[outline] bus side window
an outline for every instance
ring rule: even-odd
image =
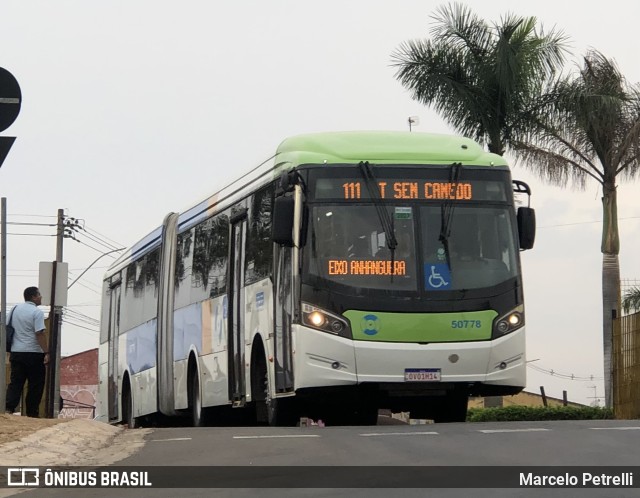
[[[255,193],[250,199],[248,217],[248,227],[245,264],[245,284],[249,284],[270,276],[273,257],[273,243],[271,237],[271,227],[273,208],[274,191],[273,186],[269,185]]]
[[[195,227],[192,272],[191,302],[197,302],[225,292],[228,257],[229,229],[229,217],[226,211],[206,220]]]
[[[175,308],[177,309],[189,304],[192,278],[193,250],[193,246],[194,228],[182,233],[177,236],[177,251],[174,280],[175,284]]]

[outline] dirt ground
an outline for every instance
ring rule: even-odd
[[[40,429],[60,423],[64,423],[71,419],[54,419],[32,418],[24,416],[0,414],[0,445],[7,442],[18,440]]]

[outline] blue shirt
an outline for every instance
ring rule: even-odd
[[[11,350],[13,352],[31,352],[44,353],[36,338],[36,333],[43,333],[45,328],[44,319],[44,313],[31,301],[16,305],[10,314],[11,324],[15,330]]]

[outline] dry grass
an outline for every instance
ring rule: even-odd
[[[0,444],[18,440],[28,435],[41,429],[60,423],[66,422],[70,419],[54,419],[32,418],[24,416],[9,415],[5,414],[0,414]]]

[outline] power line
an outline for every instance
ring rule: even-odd
[[[70,313],[70,314],[85,318],[89,320],[94,321],[98,324],[99,320],[76,310],[72,308],[74,307],[69,306],[65,306],[63,311]]]
[[[63,316],[72,319],[87,323],[94,325],[99,325],[99,320],[95,318],[89,316],[81,312],[75,310],[67,306],[63,307]]]
[[[587,224],[602,223],[602,220],[597,220],[595,221],[590,221],[574,222],[562,224],[539,226],[540,229],[547,228],[560,227]],[[618,221],[621,221],[633,219],[640,219],[640,216],[630,216],[632,217],[628,217],[618,218]]]
[[[80,271],[73,270],[75,271],[69,271],[69,278],[73,278],[77,274],[79,274],[78,279],[82,278],[83,276],[86,281],[86,277],[84,277],[85,272],[88,270],[84,269]],[[93,280],[88,280],[87,283],[97,289],[101,291],[101,286],[96,285]]]
[[[77,322],[96,327],[99,327],[100,323],[99,320],[89,317],[81,313],[74,312],[66,307],[62,315],[66,318]]]
[[[49,235],[45,234],[37,234],[21,233],[17,233],[7,232],[7,235],[22,236],[31,236],[50,237],[54,237],[57,235],[53,234]]]
[[[9,225],[30,226],[39,226],[54,227],[58,226],[56,224],[36,223],[16,222],[8,222],[5,224]]]
[[[117,249],[118,247],[115,246],[109,243],[104,241],[98,237],[96,237],[89,233],[85,231],[83,232],[78,232],[78,235],[86,237],[93,242],[95,242],[109,250]]]
[[[88,247],[93,250],[99,253],[103,254],[105,251],[92,246],[89,244],[74,237],[68,237],[77,242]],[[114,259],[116,259],[117,258],[113,256],[109,256],[112,257]]]
[[[13,213],[15,214],[8,214],[8,216],[13,217],[17,216],[26,217],[30,217],[49,218],[57,218],[57,216],[55,215],[48,215],[28,214],[17,214]]]
[[[77,320],[73,317],[68,318],[63,318],[61,322],[78,327],[98,333],[99,331],[99,325],[94,324],[90,322],[88,322],[81,320]]]
[[[123,246],[123,244],[119,244],[116,242],[102,236],[96,232],[88,230],[86,227],[83,227],[85,234],[93,239],[102,243],[102,245],[111,249],[115,249]]]
[[[7,271],[24,272],[39,272],[39,269],[10,269]],[[69,272],[82,271],[86,269],[87,268],[72,268],[74,269],[69,269]],[[107,266],[96,266],[90,269],[105,269],[110,268]]]
[[[88,289],[94,290],[96,293],[101,294],[102,289],[91,281],[85,278],[83,284],[83,282],[79,282],[79,284]],[[70,272],[69,274],[69,278],[73,278],[74,277],[76,272]],[[80,279],[79,277],[78,280]]]
[[[69,323],[77,326],[81,326],[95,331],[99,331],[99,324],[84,320],[71,316],[72,317],[63,318],[63,323]]]
[[[573,374],[569,374],[556,371],[553,369],[546,369],[530,363],[526,366],[538,372],[558,378],[575,381],[587,381],[592,382],[596,380],[604,380],[604,377],[597,377],[593,375],[587,376],[580,376]]]
[[[99,332],[99,328],[90,323],[84,322],[70,318],[62,318],[62,322],[77,327],[97,333]]]
[[[101,295],[101,291],[95,289],[88,286],[81,282],[77,282],[78,284],[79,285],[90,291],[95,293],[96,294]]]
[[[84,228],[86,231],[91,232],[96,235],[101,237],[107,241],[108,241],[112,243],[117,247],[121,247],[125,245],[123,244],[122,244],[90,228],[85,225]]]
[[[66,323],[66,324],[86,330],[92,333],[92,335],[94,334],[98,334],[100,330],[87,327],[74,322],[67,319],[62,318],[62,323]]]
[[[112,250],[121,247],[122,245],[102,235],[96,231],[87,229],[86,224],[84,219],[69,217],[65,218],[65,236],[73,238],[76,233],[79,235],[85,236],[92,241]]]

